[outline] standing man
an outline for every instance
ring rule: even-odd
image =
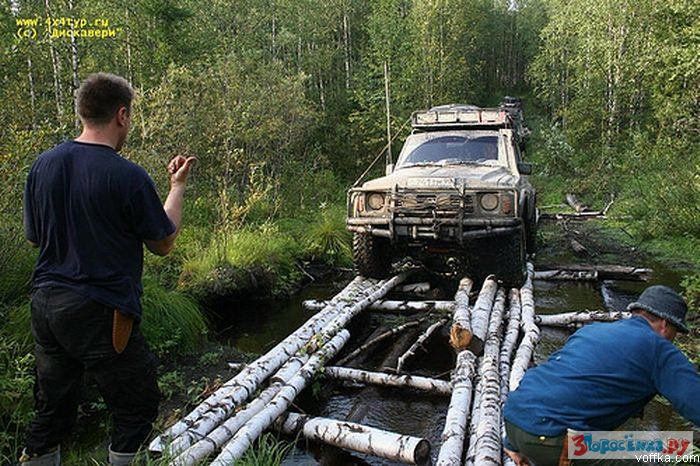
[[[181,225],[183,199],[187,177],[196,158],[174,157],[168,165],[171,187],[165,203],[161,204],[154,183],[144,169],[120,156],[131,122],[131,107],[134,91],[125,79],[111,74],[97,73],[87,77],[77,92],[77,109],[83,125],[82,134],[74,140],[64,142],[40,155],[32,166],[27,181],[24,200],[25,238],[40,250],[33,278],[31,318],[36,360],[35,417],[30,426],[20,463],[29,466],[60,465],[60,444],[75,424],[81,381],[85,371],[91,372],[113,417],[109,461],[113,465],[128,465],[150,433],[152,422],[156,419],[160,395],[156,375],[157,362],[140,331],[143,257],[143,243],[154,254],[165,256],[172,250]]]
[[[588,325],[574,333],[560,350],[552,354],[546,362],[527,371],[518,388],[509,395],[504,408],[506,428],[505,450],[517,465],[555,466],[566,463],[568,454],[566,446],[567,429],[578,431],[613,431],[631,417],[641,412],[645,405],[657,394],[664,396],[680,414],[696,425],[700,425],[700,376],[696,368],[672,342],[678,332],[689,333],[685,320],[687,306],[682,297],[668,286],[650,286],[627,309],[634,314],[631,318],[612,323],[599,323]]]

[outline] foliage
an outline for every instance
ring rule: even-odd
[[[273,466],[280,465],[285,456],[291,449],[293,445],[289,443],[279,440],[271,434],[267,433],[261,436],[253,447],[246,452],[246,453],[236,464],[242,466]]]
[[[320,214],[320,219],[311,225],[304,236],[305,250],[307,255],[310,255],[312,259],[322,259],[331,265],[349,265],[352,259],[351,240],[351,236],[345,228],[345,209],[338,206],[331,206],[323,205]]]

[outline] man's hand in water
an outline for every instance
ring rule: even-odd
[[[167,168],[170,175],[170,180],[171,186],[185,185],[191,168],[198,158],[194,157],[186,157],[178,155],[173,158],[169,163]]]

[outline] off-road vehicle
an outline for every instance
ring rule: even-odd
[[[415,112],[412,116],[412,133],[407,137],[395,166],[387,163],[385,176],[370,180],[360,185],[361,179],[348,193],[348,228],[353,234],[354,262],[360,274],[372,277],[384,277],[390,273],[394,260],[409,257],[438,272],[468,272],[475,278],[494,273],[507,284],[519,285],[524,277],[526,253],[534,251],[536,230],[535,192],[528,180],[532,165],[523,161],[524,142],[528,132],[523,121],[519,102],[505,101],[499,108],[481,108],[469,105],[451,104]]]

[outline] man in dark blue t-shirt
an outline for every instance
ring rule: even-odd
[[[140,331],[143,255],[143,244],[156,255],[167,255],[172,249],[181,224],[183,198],[188,175],[195,158],[175,157],[168,166],[171,178],[171,188],[164,205],[160,200],[154,183],[144,169],[120,156],[119,152],[125,141],[130,127],[133,90],[126,80],[112,74],[98,73],[89,76],[77,91],[76,104],[84,129],[78,138],[60,144],[37,158],[28,175],[24,199],[24,221],[27,241],[40,249],[33,277],[32,308],[32,331],[35,339],[36,373],[35,398],[36,415],[29,428],[26,446],[20,461],[25,465],[56,464],[60,462],[59,444],[75,423],[81,380],[85,370],[92,373],[114,419],[109,452],[110,465],[128,465],[150,431],[157,412],[160,395],[157,385],[155,356],[151,353]]]

